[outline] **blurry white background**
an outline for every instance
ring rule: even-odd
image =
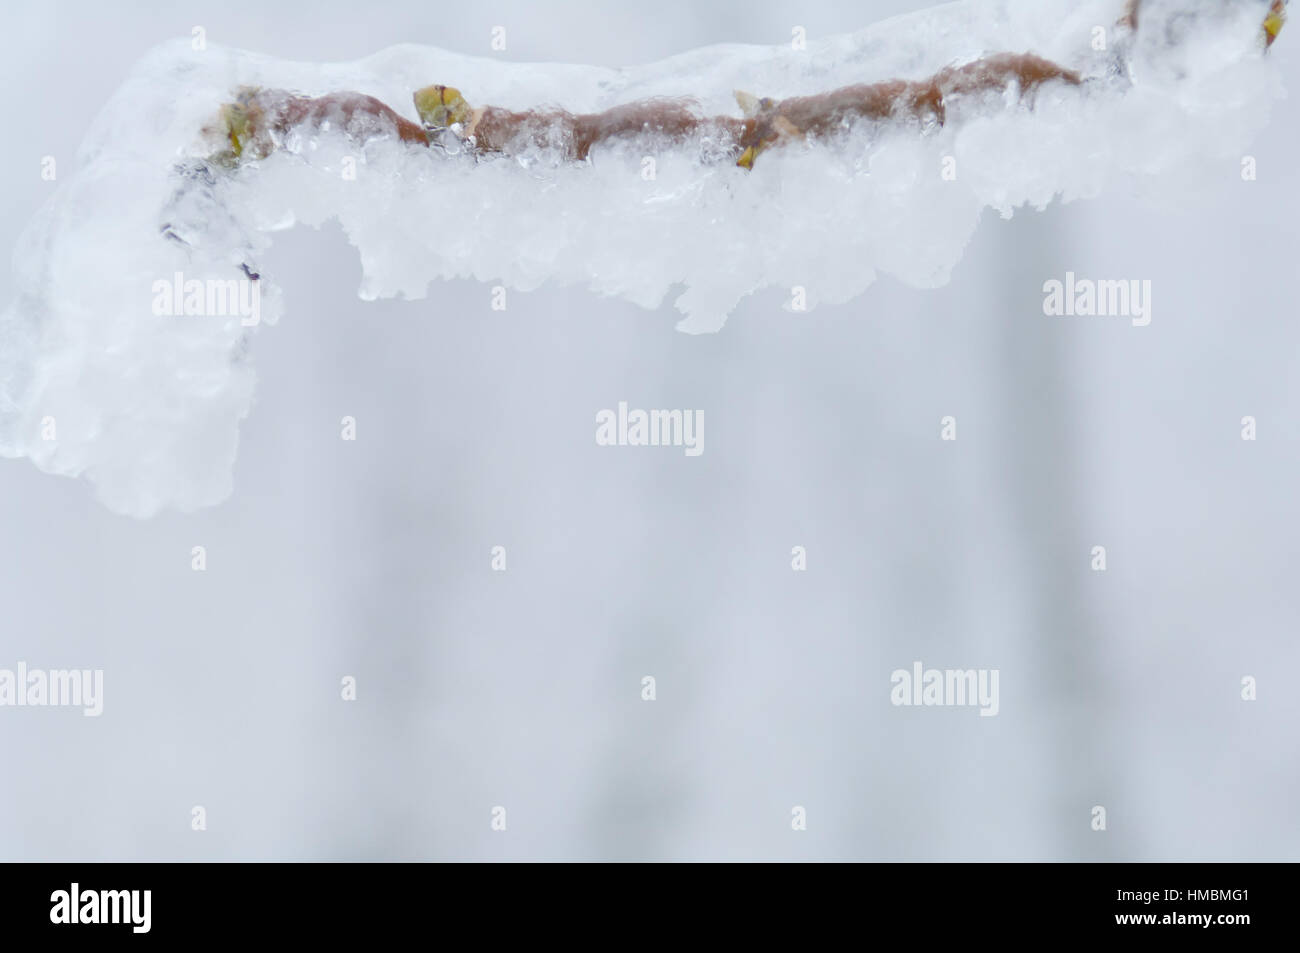
[[[1294,295],[1300,117],[1287,100],[1255,147],[1259,181],[1243,183],[1237,163],[1196,191],[1122,194],[983,222],[947,288],[918,292],[886,278],[851,304],[792,315],[774,292],[747,298],[719,335],[679,335],[670,306],[653,313],[573,289],[512,293],[508,311],[492,312],[487,284],[435,284],[427,301],[358,301],[359,262],[337,227],[282,235],[262,265],[286,291],[286,318],[254,338],[259,397],[242,431],[233,498],[213,510],[140,522],[109,513],[82,482],[43,475],[25,461],[0,460],[0,666],[104,668],[106,710],[0,709],[0,859],[1294,859],[1300,854],[1297,613],[1300,344]],[[9,249],[52,187],[38,177],[42,155],[71,158],[91,117],[148,47],[202,25],[210,41],[308,61],[346,60],[404,41],[517,60],[631,65],[717,42],[786,43],[796,23],[814,37],[851,31],[924,2],[738,2],[222,3],[48,3],[9,8],[0,44],[8,136],[0,155],[0,248]],[[704,456],[595,447],[594,413],[618,403],[705,410]],[[912,664],[1000,669],[1001,714],[890,706],[889,672]],[[1153,280],[1154,322],[1044,317],[1041,284],[1065,273]],[[1300,36],[1284,31],[1273,52],[1290,88],[1300,86]],[[938,440],[942,416],[958,418],[957,443]],[[339,440],[341,416],[357,417],[358,441]],[[358,678],[358,701],[340,701],[341,676]],[[491,546],[507,547],[508,571],[490,571]],[[807,807],[808,831],[790,831],[791,806]],[[495,24],[508,27],[508,51],[488,49]],[[791,572],[792,546],[808,548],[808,572]],[[509,830],[490,831],[492,806],[508,808]],[[207,808],[208,831],[190,831],[191,806]],[[1090,571],[1092,546],[1107,547],[1108,571]],[[1244,675],[1259,679],[1259,701],[1240,700]],[[644,674],[658,678],[658,701],[640,701]],[[1259,440],[1240,440],[1242,416],[1258,418]],[[208,571],[190,571],[193,545],[207,547]],[[1108,808],[1108,831],[1090,830],[1092,806]],[[12,297],[12,276],[0,268],[0,302]]]

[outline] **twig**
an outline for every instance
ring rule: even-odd
[[[1030,53],[997,53],[961,66],[949,67],[922,81],[896,80],[848,86],[823,93],[778,101],[735,92],[743,117],[698,115],[689,100],[659,99],[637,101],[597,113],[575,115],[559,109],[515,111],[495,106],[471,107],[458,89],[443,85],[426,86],[412,95],[422,126],[410,121],[377,99],[354,92],[337,92],[313,99],[280,90],[243,88],[234,103],[223,105],[217,126],[208,129],[227,144],[212,157],[226,166],[270,154],[290,131],[304,125],[315,127],[330,119],[349,137],[361,141],[378,136],[396,136],[399,140],[428,146],[450,133],[475,154],[513,155],[535,147],[555,148],[564,159],[583,162],[596,144],[648,134],[679,143],[702,133],[712,133],[730,145],[723,153],[748,170],[759,154],[775,145],[829,135],[852,119],[945,121],[949,97],[965,94],[1015,91],[1027,99],[1041,86],[1052,81],[1077,86],[1084,82],[1079,73]],[[1286,20],[1286,0],[1273,0],[1260,30],[1265,49],[1271,47]],[[1127,0],[1117,25],[1136,33],[1142,0]]]

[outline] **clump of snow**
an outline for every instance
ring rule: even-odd
[[[701,49],[633,70],[512,64],[403,45],[350,64],[301,65],[177,40],[149,52],[95,120],[79,154],[79,168],[31,223],[14,257],[20,295],[0,317],[0,454],[29,457],[47,472],[86,476],[111,509],[135,515],[212,505],[228,496],[240,422],[254,393],[248,340],[281,311],[272,275],[257,279],[259,316],[159,314],[157,281],[252,282],[259,256],[281,228],[337,219],[362,257],[361,297],[424,297],[433,281],[465,276],[527,290],[547,282],[572,283],[653,309],[678,284],[682,331],[716,332],[742,297],[765,288],[805,287],[809,303],[845,301],[863,292],[882,271],[919,287],[945,283],[986,207],[1002,213],[1093,195],[1119,179],[1153,175],[1180,181],[1243,151],[1282,91],[1257,42],[1266,0],[1147,0],[1136,39],[1115,30],[1121,0],[968,0],[793,49],[726,46]],[[460,87],[472,103],[526,109],[551,103],[579,113],[651,96],[691,96],[705,113],[737,115],[732,89],[781,98],[890,78],[915,78],[998,51],[1037,53],[1090,77],[1081,88],[1048,84],[1027,104],[1013,94],[976,96],[950,104],[944,125],[858,123],[832,140],[768,150],[750,173],[715,158],[720,142],[624,142],[596,146],[586,164],[563,163],[544,151],[516,158],[483,158],[381,138],[357,144],[333,129],[303,130],[270,157],[229,170],[206,162],[202,129],[240,85],[282,88],[308,96],[346,89],[373,95],[413,119],[411,91],[437,81]]]

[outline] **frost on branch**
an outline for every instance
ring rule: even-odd
[[[1281,5],[1267,0],[968,0],[808,44],[808,49],[713,46],[633,69],[525,65],[463,57],[434,48],[398,46],[351,64],[305,65],[177,41],[149,52],[95,120],[80,150],[78,170],[35,217],[14,255],[19,294],[0,318],[0,454],[29,457],[48,472],[87,476],[114,510],[141,516],[213,504],[229,495],[238,426],[251,404],[250,339],[280,315],[280,295],[258,261],[279,229],[337,219],[361,256],[361,297],[426,297],[433,282],[466,277],[526,290],[554,281],[656,308],[675,285],[685,332],[717,331],[742,297],[767,288],[805,287],[809,302],[844,302],[863,292],[881,271],[920,287],[945,283],[986,207],[1001,213],[1094,195],[1117,180],[1196,175],[1241,155],[1282,91],[1263,49],[1276,35]],[[214,286],[226,307],[211,313]]]

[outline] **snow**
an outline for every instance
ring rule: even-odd
[[[46,472],[87,478],[110,509],[139,517],[217,504],[231,493],[239,423],[251,410],[254,388],[250,342],[283,311],[273,274],[260,277],[257,323],[242,315],[167,315],[155,308],[158,281],[226,282],[254,272],[278,230],[337,219],[361,257],[361,298],[437,296],[437,282],[464,277],[526,291],[547,282],[574,284],[655,309],[675,287],[683,332],[717,332],[743,297],[767,289],[805,288],[808,306],[853,300],[882,273],[924,288],[946,283],[986,208],[1002,213],[1086,197],[1125,183],[1189,200],[1196,181],[1238,161],[1283,91],[1257,40],[1266,0],[1147,0],[1126,73],[1116,70],[1118,0],[970,0],[891,20],[851,35],[809,40],[807,50],[719,45],[631,69],[515,64],[404,44],[347,64],[303,64],[178,40],[149,51],[91,126],[71,174],[26,230],[13,259],[19,294],[0,318],[0,455],[28,457]],[[329,129],[293,137],[287,148],[231,172],[203,164],[210,147],[199,132],[240,84],[288,89],[311,96],[344,89],[373,95],[412,119],[411,91],[434,82],[457,85],[473,103],[523,109],[551,103],[582,113],[649,96],[691,96],[707,114],[738,115],[733,89],[782,98],[873,80],[925,77],[946,65],[1000,51],[1037,53],[1091,77],[1084,87],[1044,86],[1031,109],[1013,96],[984,96],[953,104],[943,126],[861,124],[832,141],[768,150],[750,172],[709,159],[710,142],[675,145],[644,141],[598,146],[586,164],[566,164],[545,153],[484,160],[381,138],[358,144]],[[1105,28],[1108,50],[1093,48],[1095,27]],[[646,155],[656,160],[653,179],[644,175]]]

